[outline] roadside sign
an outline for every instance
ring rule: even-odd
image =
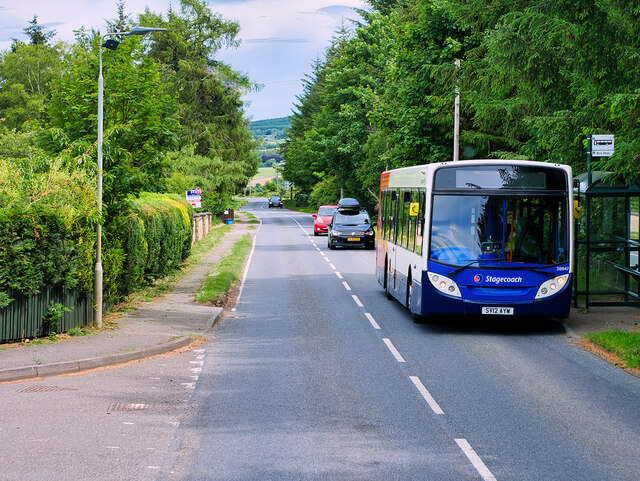
[[[186,191],[186,200],[191,203],[192,207],[197,208],[201,208],[201,194],[202,192],[200,188],[196,188]]]
[[[614,135],[592,135],[592,156],[597,157],[607,157],[611,156],[614,152]]]

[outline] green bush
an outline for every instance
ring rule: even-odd
[[[56,210],[37,204],[25,209],[15,207],[0,209],[0,291],[12,290],[28,294],[37,293],[45,286],[61,286],[69,289],[79,287],[81,279],[80,272],[84,269],[83,261],[88,242],[82,242],[75,231],[68,228],[62,214]]]
[[[340,198],[340,188],[337,176],[332,177],[329,177],[319,182],[313,189],[313,191],[307,200],[309,205],[316,207],[323,205],[335,205]]]
[[[132,216],[136,216],[142,222],[142,229],[143,239],[139,239],[140,230],[133,221],[128,223],[135,231],[130,233],[130,249],[127,253],[127,265],[136,266],[135,278],[130,281],[138,282],[140,278],[141,259],[146,256],[143,275],[145,282],[152,282],[156,279],[164,277],[177,267],[189,255],[191,243],[192,208],[185,201],[174,195],[151,194],[147,193],[134,201]]]
[[[128,294],[132,292],[143,283],[146,262],[148,255],[148,245],[145,236],[145,227],[142,218],[136,213],[132,211],[129,216],[125,219],[124,226],[124,243],[126,255],[124,264],[123,283],[123,293]]]
[[[25,208],[17,204],[0,209],[0,306],[4,307],[11,302],[9,292],[37,294],[45,287],[59,286],[68,289],[79,289],[88,293],[93,291],[95,255],[95,227],[89,222],[70,222],[64,210],[37,203]],[[176,195],[144,194],[130,202],[131,208],[123,218],[112,222],[118,227],[105,234],[102,250],[104,297],[105,303],[113,305],[140,286],[165,276],[177,267],[190,254],[193,210],[187,202]]]

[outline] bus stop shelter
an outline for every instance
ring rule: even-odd
[[[640,250],[640,208],[640,181],[626,182],[621,178],[603,172],[595,171],[590,174],[584,173],[574,178],[574,199],[579,201],[582,208],[580,219],[576,220],[575,238],[576,268],[574,283],[574,303],[578,308],[579,298],[587,309],[591,306],[640,306],[640,275],[638,254]]]

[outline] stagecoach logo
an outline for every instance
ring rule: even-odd
[[[498,284],[511,283],[522,283],[524,279],[520,276],[515,277],[503,277],[491,276],[489,275],[485,277],[477,273],[474,277],[474,281],[477,283],[482,283],[483,281],[486,283],[498,285]]]
[[[487,276],[486,278],[486,282],[495,284],[512,283],[522,283],[523,279],[521,276],[515,277],[503,277]]]

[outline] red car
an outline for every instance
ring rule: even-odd
[[[317,236],[321,234],[328,234],[327,224],[331,221],[333,214],[337,207],[337,205],[326,205],[324,206],[320,206],[317,213],[312,215],[314,218],[314,235]]]

